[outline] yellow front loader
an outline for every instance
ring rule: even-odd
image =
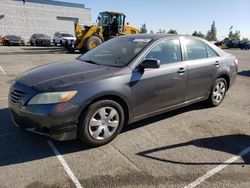
[[[98,17],[97,20],[97,25],[89,26],[82,26],[78,23],[77,22],[75,26],[76,36],[76,40],[73,46],[74,50],[78,50],[82,52],[90,50],[94,48],[104,42],[110,39],[121,35],[134,34],[138,34],[139,30],[136,28],[128,24],[129,23],[125,24],[125,20],[126,16],[124,14],[116,12],[111,12],[105,11],[107,12],[101,12]],[[66,50],[67,49],[72,51],[72,43],[70,46],[66,46]]]

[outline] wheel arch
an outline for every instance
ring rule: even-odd
[[[221,74],[221,75],[216,78],[216,79],[220,78],[224,78],[226,80],[227,84],[227,91],[229,89],[230,85],[230,78],[228,74]]]
[[[108,95],[99,96],[93,99],[86,105],[82,111],[81,115],[79,116],[82,116],[87,110],[90,105],[98,101],[105,100],[111,100],[116,102],[121,105],[122,109],[123,107],[125,120],[124,124],[127,124],[129,121],[130,116],[129,105],[127,101],[125,99],[118,95],[112,94],[106,94]]]

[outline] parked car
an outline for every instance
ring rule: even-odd
[[[13,35],[7,35],[2,38],[2,42],[4,46],[17,45],[25,45],[25,43],[23,39],[19,36]]]
[[[61,46],[65,46],[66,44],[70,44],[75,42],[76,38],[71,34],[66,32],[56,32],[53,37],[53,42],[56,47],[59,43]]]
[[[171,35],[153,35],[142,34],[138,35],[129,35],[117,37],[106,42],[70,62],[47,65],[30,70],[17,78],[10,88],[9,99],[9,105],[12,117],[17,126],[35,132],[46,134],[57,140],[67,140],[77,138],[92,146],[99,146],[107,143],[115,138],[125,125],[142,119],[201,101],[205,101],[211,106],[217,106],[221,104],[227,91],[236,80],[238,61],[235,56],[225,52],[203,39],[189,36]]]
[[[51,38],[47,35],[43,34],[33,34],[30,39],[30,43],[32,47],[35,43],[37,46],[44,46],[42,45],[49,46],[50,46],[51,42]]]
[[[243,49],[248,50],[246,49],[250,49],[250,41],[246,41],[248,42],[241,42],[240,48]]]
[[[226,45],[228,48],[240,48],[241,46],[241,41],[239,40],[231,40],[227,42]]]

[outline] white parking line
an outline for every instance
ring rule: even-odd
[[[0,69],[2,73],[6,75],[6,73],[2,67],[0,65]]]
[[[52,141],[48,140],[47,141],[47,142],[50,148],[52,149],[59,161],[62,165],[64,169],[68,175],[70,177],[77,188],[82,188],[82,187],[79,181],[75,176],[71,169],[70,169],[68,165],[58,150],[55,146]]]
[[[7,97],[0,97],[0,100],[7,100],[9,98]]]
[[[220,165],[208,172],[204,175],[200,177],[193,182],[186,186],[184,187],[187,188],[193,188],[197,186],[203,182],[207,179],[214,175],[225,168],[232,163],[236,161],[242,157],[250,152],[250,147],[249,147],[245,149],[235,156],[229,159]]]

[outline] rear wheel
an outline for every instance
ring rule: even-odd
[[[103,42],[100,37],[96,36],[92,36],[89,38],[88,39],[86,43],[86,50],[88,51],[94,48],[103,43]]]
[[[122,129],[124,122],[124,113],[123,109],[117,102],[110,100],[103,100],[94,103],[90,105],[86,112],[80,118],[78,130],[78,135],[81,140],[85,143],[90,146],[94,146],[94,147],[103,145],[113,140],[119,133]]]
[[[207,102],[208,102],[209,105],[213,107],[220,105],[224,98],[226,94],[227,88],[227,83],[225,79],[223,78],[217,78],[215,82],[212,89],[209,97]]]

